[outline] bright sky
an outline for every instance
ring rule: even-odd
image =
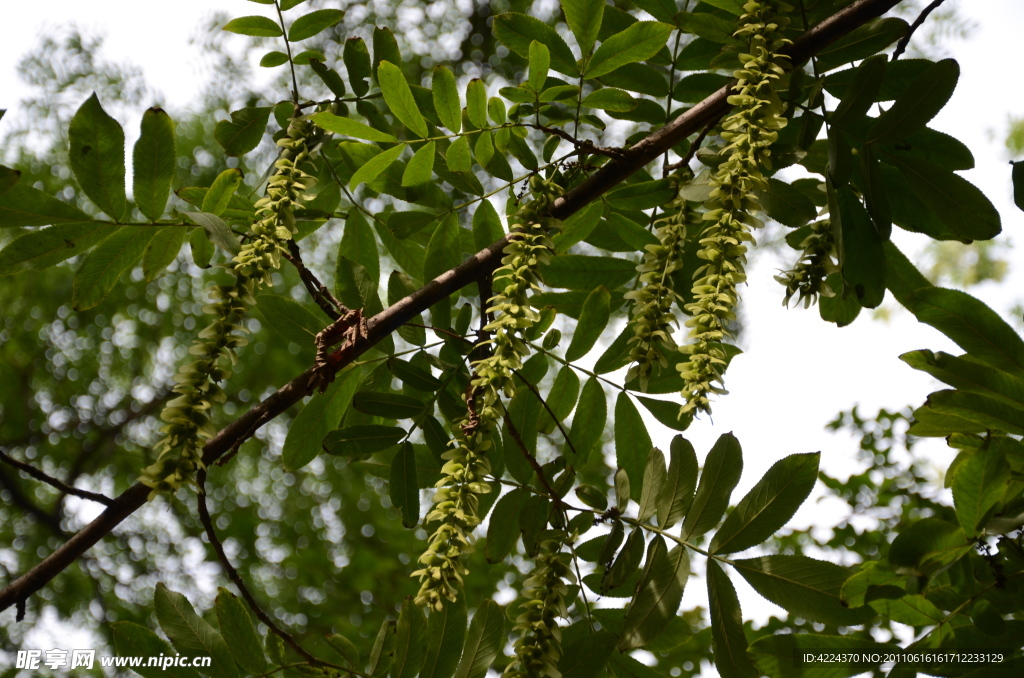
[[[872,321],[866,312],[850,327],[839,329],[820,321],[817,310],[783,309],[783,289],[771,277],[792,263],[776,261],[769,255],[752,258],[744,309],[747,330],[741,342],[746,353],[735,361],[726,379],[730,394],[715,405],[714,422],[697,421],[687,434],[702,458],[719,434],[733,430],[744,447],[745,468],[735,501],[777,460],[790,453],[821,450],[824,470],[842,476],[860,469],[851,461],[856,452],[855,440],[827,433],[822,427],[838,413],[859,402],[863,414],[921,404],[937,383],[904,365],[896,356],[915,349],[960,351],[937,332],[919,324],[889,298],[885,305],[893,311],[889,323]],[[126,0],[83,2],[79,0],[47,0],[43,2],[13,4],[6,9],[5,23],[18,29],[7,31],[0,45],[0,108],[14,108],[19,97],[28,93],[15,76],[18,58],[34,46],[38,35],[59,23],[71,22],[106,33],[105,56],[112,61],[131,61],[142,68],[149,84],[165,95],[163,101],[184,106],[196,93],[197,84],[203,80],[198,51],[187,43],[203,17],[218,9],[237,15],[260,13],[265,8],[239,0],[176,0],[172,11],[156,10],[157,4]],[[971,40],[949,46],[962,68],[960,84],[950,103],[930,125],[963,140],[975,154],[977,168],[962,174],[984,190],[1003,216],[1003,240],[1010,241],[1024,226],[1024,214],[1012,205],[1010,171],[1002,144],[1008,116],[1024,114],[1024,99],[1015,94],[1014,79],[1005,77],[1024,22],[1024,4],[1016,0],[961,3],[961,7],[979,26]],[[1010,251],[1011,277],[1002,284],[985,284],[970,290],[1005,316],[1014,303],[1024,277],[1024,259],[1019,251]],[[792,525],[834,524],[834,515],[812,500],[804,505]],[[758,595],[738,581],[747,613],[760,620],[779,610],[760,601]],[[926,240],[895,229],[896,243],[911,254],[919,250]],[[706,593],[698,582],[690,582],[686,603],[706,605]],[[926,448],[940,470],[950,458],[943,443]],[[655,442],[667,450],[668,434]],[[152,103],[140,101],[139,112]]]

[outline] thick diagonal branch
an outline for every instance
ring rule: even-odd
[[[550,216],[566,219],[623,181],[684,139],[719,119],[729,108],[727,100],[730,86],[726,85],[666,125],[624,152],[624,156],[610,161],[580,185],[555,202]],[[509,240],[506,236],[368,320],[366,337],[355,346],[347,347],[345,358],[334,366],[339,370],[403,324],[454,292],[477,281],[481,276],[497,267]],[[103,513],[35,567],[0,592],[0,610],[22,603],[145,503],[150,488],[137,483],[117,497]],[[262,419],[267,422],[307,396],[312,368],[297,377],[223,429],[205,444],[203,458],[207,466],[254,432],[254,423]],[[793,64],[799,64],[839,38],[894,7],[900,0],[857,0],[850,5],[809,30],[797,39],[787,52]]]

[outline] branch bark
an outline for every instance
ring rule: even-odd
[[[727,101],[730,86],[726,85],[623,153],[622,157],[610,161],[580,185],[555,202],[550,216],[566,219],[686,138],[718,120],[729,108]],[[365,339],[345,349],[344,359],[337,363],[338,371],[413,317],[454,292],[472,283],[498,266],[510,239],[506,236],[430,282],[369,320]],[[24,602],[146,502],[150,489],[138,483],[119,495],[102,514],[28,572],[0,591],[0,611]],[[207,466],[254,433],[254,425],[258,420],[270,421],[306,396],[312,373],[311,367],[223,429],[205,445],[203,459]],[[793,64],[800,64],[831,43],[898,4],[899,0],[858,0],[801,35],[787,51]]]

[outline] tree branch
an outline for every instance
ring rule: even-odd
[[[916,30],[922,25],[930,13],[939,7],[945,0],[934,0],[929,5],[924,8],[915,20],[910,26],[907,32],[898,42],[892,57],[892,61],[897,60],[905,51]]]
[[[0,449],[0,461],[12,466],[66,494],[71,495],[110,506],[114,500],[104,495],[73,487],[26,463],[17,460],[11,457],[4,451]]]
[[[731,85],[726,85],[626,151],[622,157],[610,161],[581,184],[556,201],[549,215],[564,220],[596,199],[688,136],[697,133],[728,110],[727,99]],[[353,346],[348,346],[335,364],[338,371],[409,320],[450,294],[478,280],[481,276],[497,267],[510,240],[505,236],[370,319],[366,337]],[[117,497],[103,513],[50,555],[0,592],[0,611],[16,604],[21,604],[146,502],[150,489],[138,483]],[[273,418],[304,398],[313,372],[311,367],[223,429],[205,444],[203,460],[208,466],[253,432],[253,423],[262,418]],[[844,35],[895,6],[899,0],[858,0],[801,35],[786,52],[794,64],[800,63]]]

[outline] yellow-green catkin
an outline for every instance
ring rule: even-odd
[[[570,554],[561,552],[563,540],[553,539],[541,543],[541,551],[535,559],[535,568],[523,584],[521,613],[516,618],[513,632],[518,631],[520,635],[514,644],[515,656],[503,674],[512,678],[561,678],[561,673],[556,669],[561,656],[561,633],[558,623],[558,617],[568,618],[567,602],[570,588],[576,581],[571,566]]]
[[[793,295],[799,295],[798,302],[803,302],[805,309],[817,302],[819,296],[832,297],[835,293],[826,281],[830,275],[839,271],[835,258],[834,239],[830,220],[825,219],[810,224],[810,232],[800,245],[803,254],[793,268],[774,277],[787,288],[783,303],[787,307]]]
[[[643,262],[636,267],[640,274],[638,287],[624,296],[633,303],[630,323],[635,335],[630,338],[632,366],[627,374],[627,382],[637,377],[641,391],[645,391],[655,364],[665,369],[670,365],[668,357],[678,350],[672,335],[678,322],[672,307],[680,297],[673,287],[673,274],[682,267],[688,227],[698,227],[701,222],[700,216],[681,196],[665,206],[666,216],[655,223],[655,233],[658,243],[646,245]]]
[[[778,2],[745,2],[742,26],[734,35],[748,40],[748,51],[739,55],[743,67],[734,72],[737,81],[727,101],[736,109],[722,122],[720,135],[728,143],[721,153],[725,158],[712,176],[712,190],[703,218],[708,224],[701,235],[699,257],[706,262],[697,272],[693,288],[694,301],[685,308],[691,317],[686,324],[690,329],[690,343],[681,350],[689,356],[689,360],[677,366],[684,380],[682,413],[710,412],[710,395],[726,393],[721,384],[727,355],[721,345],[729,336],[728,326],[735,318],[734,310],[738,300],[738,286],[745,281],[745,256],[748,244],[754,242],[751,229],[762,225],[753,215],[761,207],[755,192],[767,188],[762,168],[770,167],[770,148],[787,121],[782,115],[784,107],[774,89],[774,82],[784,75],[787,57],[778,51],[790,41],[781,36],[788,21],[776,13],[792,9]]]
[[[485,343],[490,349],[488,356],[473,363],[473,376],[467,400],[467,415],[457,428],[451,449],[442,455],[445,461],[433,500],[434,506],[425,518],[425,525],[436,525],[425,550],[418,560],[422,567],[411,574],[421,581],[415,603],[440,611],[446,601],[455,601],[466,570],[462,557],[471,551],[471,532],[480,522],[478,514],[479,495],[492,491],[485,478],[491,471],[486,455],[495,423],[502,417],[500,398],[514,396],[513,372],[520,368],[528,349],[523,333],[540,319],[529,301],[530,292],[538,288],[537,265],[547,261],[554,249],[548,233],[553,224],[544,214],[561,190],[553,183],[535,176],[531,182],[534,197],[510,219],[513,239],[505,249],[502,264],[494,273],[494,295],[489,301],[488,311],[495,319],[484,328],[492,336]]]
[[[294,207],[307,198],[304,193],[315,180],[298,167],[311,156],[308,141],[312,123],[303,118],[292,118],[285,135],[277,142],[281,151],[264,197],[256,203],[257,220],[253,223],[250,236],[229,266],[236,278],[234,284],[214,286],[211,291],[212,302],[203,308],[204,313],[213,316],[209,325],[200,332],[188,352],[196,358],[180,367],[175,379],[174,398],[167,403],[161,414],[163,435],[154,448],[158,459],[141,473],[140,482],[152,488],[151,497],[161,492],[171,492],[192,481],[195,471],[202,467],[202,447],[215,433],[210,416],[214,404],[224,401],[224,393],[218,384],[230,376],[238,348],[245,345],[244,320],[255,290],[270,283],[271,272],[280,266],[280,253],[295,233]]]

